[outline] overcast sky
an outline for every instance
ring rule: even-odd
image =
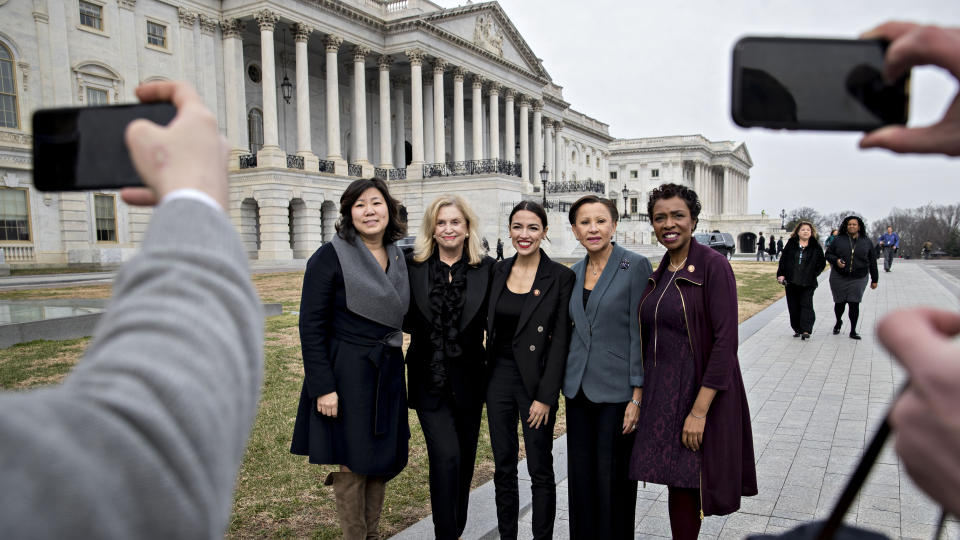
[[[910,208],[929,203],[960,202],[960,158],[896,156],[886,151],[859,151],[857,134],[777,132],[735,127],[729,115],[730,59],[733,42],[745,35],[771,35],[853,37],[881,22],[893,19],[960,26],[959,0],[691,0],[681,1],[618,0],[499,0],[502,7],[563,92],[573,108],[610,125],[610,135],[622,138],[703,133],[710,140],[744,140],[754,162],[750,179],[749,211],[774,213],[807,205],[826,213],[850,209],[862,212],[868,220],[884,217],[893,207]],[[956,82],[942,70],[927,67],[913,70],[910,125],[923,125],[939,119],[957,90]],[[433,0],[444,7],[463,5],[467,0]]]

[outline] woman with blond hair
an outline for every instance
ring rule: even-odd
[[[810,221],[799,221],[782,252],[777,273],[777,279],[780,284],[785,286],[787,303],[791,326],[794,331],[794,337],[799,337],[803,340],[809,339],[815,320],[815,313],[813,305],[813,296],[818,284],[818,277],[826,265],[826,259],[818,240],[815,226]]]
[[[410,283],[411,297],[403,328],[411,337],[406,357],[409,378],[408,405],[416,411],[425,437],[430,465],[429,476],[432,511],[436,539],[456,539],[462,534],[466,523],[470,484],[472,480],[486,383],[484,336],[487,300],[493,259],[484,254],[477,216],[461,196],[441,195],[426,208],[413,251],[406,259]]]

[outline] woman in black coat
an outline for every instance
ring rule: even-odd
[[[399,204],[390,195],[382,179],[359,179],[349,185],[342,196],[336,237],[318,249],[306,265],[301,303],[299,327],[304,367],[304,379],[294,429],[291,453],[309,456],[309,463],[339,465],[339,472],[330,473],[324,483],[333,486],[342,534],[346,540],[376,538],[385,492],[385,482],[400,473],[407,463],[409,432],[405,394],[401,326],[409,303],[409,282],[403,253],[393,242],[405,236],[406,226],[399,218]]]
[[[818,277],[827,264],[813,224],[807,221],[801,221],[797,225],[783,249],[777,273],[777,280],[786,287],[786,296],[791,327],[794,331],[794,337],[799,337],[803,340],[809,339],[815,320],[815,312],[813,306],[813,296],[818,284]]]
[[[547,232],[547,216],[541,205],[531,201],[523,201],[515,206],[509,217],[509,232],[517,255],[495,265],[491,283],[487,321],[487,348],[490,377],[487,392],[487,411],[495,468],[494,478],[499,534],[502,539],[508,540],[517,538],[519,506],[517,467],[519,444],[517,430],[518,419],[522,426],[532,493],[532,520],[533,538],[552,538],[556,507],[556,488],[552,457],[553,432],[560,388],[564,373],[571,328],[568,307],[575,280],[574,272],[562,264],[551,261],[539,247]]]
[[[861,339],[856,330],[859,313],[859,305],[868,282],[868,272],[871,290],[878,287],[878,272],[876,255],[873,244],[866,235],[866,228],[860,217],[848,216],[843,220],[837,237],[827,250],[825,256],[832,268],[829,280],[835,306],[836,323],[833,329],[833,334],[839,334],[842,326],[842,318],[845,306],[849,304],[849,316],[851,327],[849,335],[851,339]]]
[[[429,478],[433,522],[436,539],[456,539],[462,535],[467,519],[470,486],[473,475],[486,383],[484,337],[490,276],[494,261],[484,254],[480,239],[478,218],[460,196],[446,195],[437,198],[427,207],[413,253],[406,255],[411,293],[410,306],[404,322],[404,330],[411,335],[406,358],[409,381],[408,404],[416,411],[425,437],[430,465]]]

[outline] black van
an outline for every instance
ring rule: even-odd
[[[698,242],[711,248],[725,255],[728,260],[732,259],[735,249],[735,242],[733,236],[728,233],[713,232],[709,233],[695,233],[695,237]]]

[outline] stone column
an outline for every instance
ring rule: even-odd
[[[203,99],[208,108],[216,114],[219,110],[218,102],[217,83],[218,72],[215,58],[216,54],[215,47],[215,34],[219,24],[218,20],[201,15],[199,19],[201,34],[201,45],[198,50],[200,60],[197,66],[198,77],[202,82],[201,86]]]
[[[395,77],[390,81],[393,89],[393,125],[394,141],[393,163],[396,168],[402,168],[406,167],[405,140],[405,102],[404,89],[408,82],[407,77]],[[421,124],[422,122],[422,107],[421,109]],[[422,150],[422,139],[421,141],[421,152]]]
[[[273,34],[274,27],[279,19],[277,14],[268,10],[260,10],[254,15],[258,23],[261,36],[261,49],[263,112],[263,125],[264,145],[257,154],[258,167],[265,168],[286,168],[286,154],[278,145],[278,125],[276,88],[277,90]]]
[[[318,170],[319,159],[312,151],[310,112],[310,100],[308,62],[308,54],[307,50],[308,40],[314,28],[299,22],[292,27],[295,39],[296,67],[297,134],[297,155],[304,157],[304,170],[314,172]]]
[[[701,171],[701,164],[695,160],[693,163],[693,178],[694,190],[699,198],[701,199],[701,205],[703,198],[703,181]]]
[[[521,177],[524,179],[526,188],[524,191],[529,191],[529,186],[531,183],[531,172],[529,150],[529,99],[524,95],[520,97],[519,122],[520,154],[521,168]]]
[[[135,8],[135,0],[125,0],[118,2],[119,8],[118,12],[119,16],[118,26],[119,30],[121,61],[121,75],[125,81],[122,100],[136,101],[135,94],[136,84],[140,81],[138,57],[139,48],[143,46],[137,43],[137,30],[138,26],[134,12]],[[212,111],[216,114],[217,110],[213,107]]]
[[[239,170],[239,156],[249,152],[248,135],[246,127],[246,108],[245,99],[241,34],[243,29],[243,24],[239,19],[221,20],[221,30],[223,41],[224,64],[226,131],[230,149],[229,169],[234,170]]]
[[[530,180],[533,185],[539,184],[539,171],[542,167],[544,163],[543,129],[542,118],[543,101],[535,100],[533,106],[533,119],[532,123],[533,131],[533,167],[531,171]]]
[[[500,85],[494,81],[489,84],[489,132],[490,150],[489,155],[490,159],[496,160],[500,159],[499,144],[499,97]]]
[[[424,136],[422,86],[422,68],[423,52],[419,50],[409,50],[405,52],[409,59],[411,67],[410,81],[411,85],[411,142],[412,148],[411,163],[407,173],[408,178],[422,178],[422,167],[424,159]]]
[[[367,147],[366,95],[365,86],[365,57],[371,51],[358,45],[354,50],[353,60],[354,64],[353,93],[352,120],[353,162],[360,165],[363,169],[362,176],[366,178],[373,175],[373,168],[368,158]]]
[[[426,163],[437,163],[438,161],[435,157],[434,108],[434,93],[432,67],[429,72],[423,79],[423,90],[424,132],[424,139],[425,159]]]
[[[453,131],[453,161],[457,162],[461,162],[465,160],[465,139],[463,82],[465,75],[465,71],[459,66],[454,69],[454,108]]]
[[[391,125],[390,90],[389,72],[392,61],[391,57],[387,55],[382,55],[378,58],[379,74],[379,90],[380,106],[379,110],[380,126],[380,168],[388,169],[393,168],[392,158],[391,153],[392,149],[391,142]]]
[[[338,51],[343,41],[341,37],[333,35],[328,35],[325,40],[326,62],[326,113],[327,127],[326,131],[327,149],[327,160],[333,161],[335,165],[335,174],[343,176],[347,175],[347,165],[342,156],[341,149],[340,116],[338,72]]]
[[[564,181],[565,177],[564,176],[565,169],[564,168],[566,162],[564,153],[562,137],[562,133],[564,125],[560,120],[555,123],[554,137],[555,141],[554,155],[555,157],[554,165],[556,172],[555,177],[556,181]]]
[[[483,78],[475,74],[472,83],[472,144],[473,152],[472,159],[478,161],[483,159],[483,134],[482,95]]]
[[[290,246],[289,213],[289,202],[292,195],[286,188],[264,190],[258,193],[259,217],[261,244],[258,253],[258,260],[289,260],[293,258],[293,252]]]
[[[515,163],[517,158],[515,147],[515,133],[516,135],[514,116],[514,111],[515,91],[510,88],[505,89],[504,128],[504,158],[511,163]]]
[[[549,182],[557,182],[559,178],[555,167],[554,152],[555,147],[553,143],[553,121],[549,119],[544,119],[544,145],[545,163],[549,172]]]
[[[434,75],[434,156],[435,163],[441,163],[446,161],[445,148],[445,142],[443,84],[443,75],[446,64],[444,60],[437,58],[434,63],[433,71]]]

